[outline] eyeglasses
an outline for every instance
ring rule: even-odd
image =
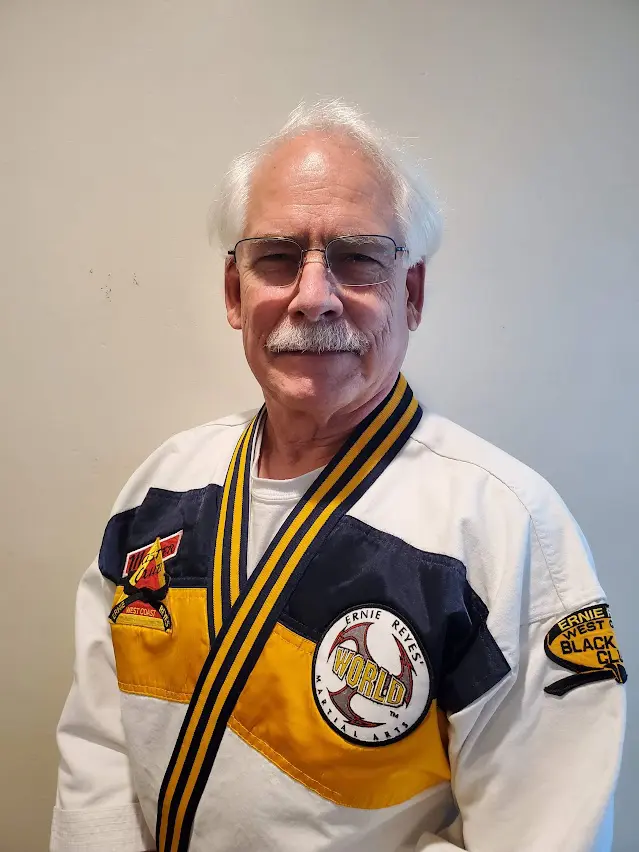
[[[268,286],[283,287],[292,285],[298,278],[307,254],[317,252],[322,253],[325,266],[336,283],[350,287],[378,285],[385,283],[391,278],[398,253],[408,257],[408,249],[404,246],[398,246],[391,237],[379,235],[339,236],[328,242],[324,249],[314,248],[305,249],[292,239],[283,237],[259,237],[242,239],[228,253],[236,262],[240,275],[249,276]]]

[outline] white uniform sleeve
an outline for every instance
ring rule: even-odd
[[[506,696],[498,686],[493,697],[478,711],[473,705],[450,718],[453,789],[460,812],[464,847],[472,852],[547,852],[554,849],[564,852],[610,852],[612,840],[612,796],[618,772],[625,713],[624,689],[612,680],[582,686],[559,698],[544,693],[544,687],[561,678],[544,653],[544,637],[556,622],[555,618],[522,629],[520,668]],[[426,844],[423,849],[433,852],[439,847]]]
[[[543,690],[574,674],[546,656],[544,638],[560,620],[603,599],[584,537],[563,504],[557,500],[549,507],[550,523],[536,527],[533,521],[530,547],[519,571],[505,577],[492,604],[488,624],[511,667],[511,673],[480,700],[449,716],[449,750],[453,790],[460,817],[441,837],[423,836],[417,846],[418,852],[454,852],[457,847],[475,852],[611,852],[612,842],[613,795],[619,769],[625,722],[625,688],[614,679],[586,682],[558,697]],[[560,609],[529,619],[539,577],[549,580]]]
[[[76,655],[73,684],[58,727],[58,744],[61,757],[56,801],[51,832],[51,852],[143,852],[154,849],[154,842],[135,797],[120,711],[120,702],[108,616],[114,595],[114,586],[100,574],[96,560],[83,577],[78,590],[76,609]]]

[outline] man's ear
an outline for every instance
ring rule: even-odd
[[[227,257],[225,265],[224,284],[227,315],[227,319],[232,328],[239,330],[242,328],[240,281],[237,265],[233,257]]]
[[[425,279],[425,262],[422,260],[408,268],[406,279],[406,300],[407,322],[410,331],[415,331],[421,323],[422,313],[424,301]]]

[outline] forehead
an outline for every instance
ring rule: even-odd
[[[304,237],[311,240],[326,239],[340,234],[367,233],[387,234],[399,240],[398,229],[394,214],[390,181],[380,173],[376,164],[349,137],[314,133],[288,140],[267,155],[255,170],[251,183],[247,208],[245,236],[272,234]]]

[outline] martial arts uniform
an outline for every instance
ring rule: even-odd
[[[482,852],[603,852],[610,849],[611,799],[618,771],[625,713],[625,674],[608,609],[583,536],[562,501],[541,477],[503,452],[435,414],[421,412],[401,376],[392,395],[363,423],[328,468],[281,482],[258,479],[256,470],[265,413],[230,417],[176,435],[155,452],[131,478],[115,504],[98,557],[81,582],[77,603],[75,679],[58,730],[61,764],[52,833],[54,852],[186,852],[347,852],[454,852],[455,847]]]

